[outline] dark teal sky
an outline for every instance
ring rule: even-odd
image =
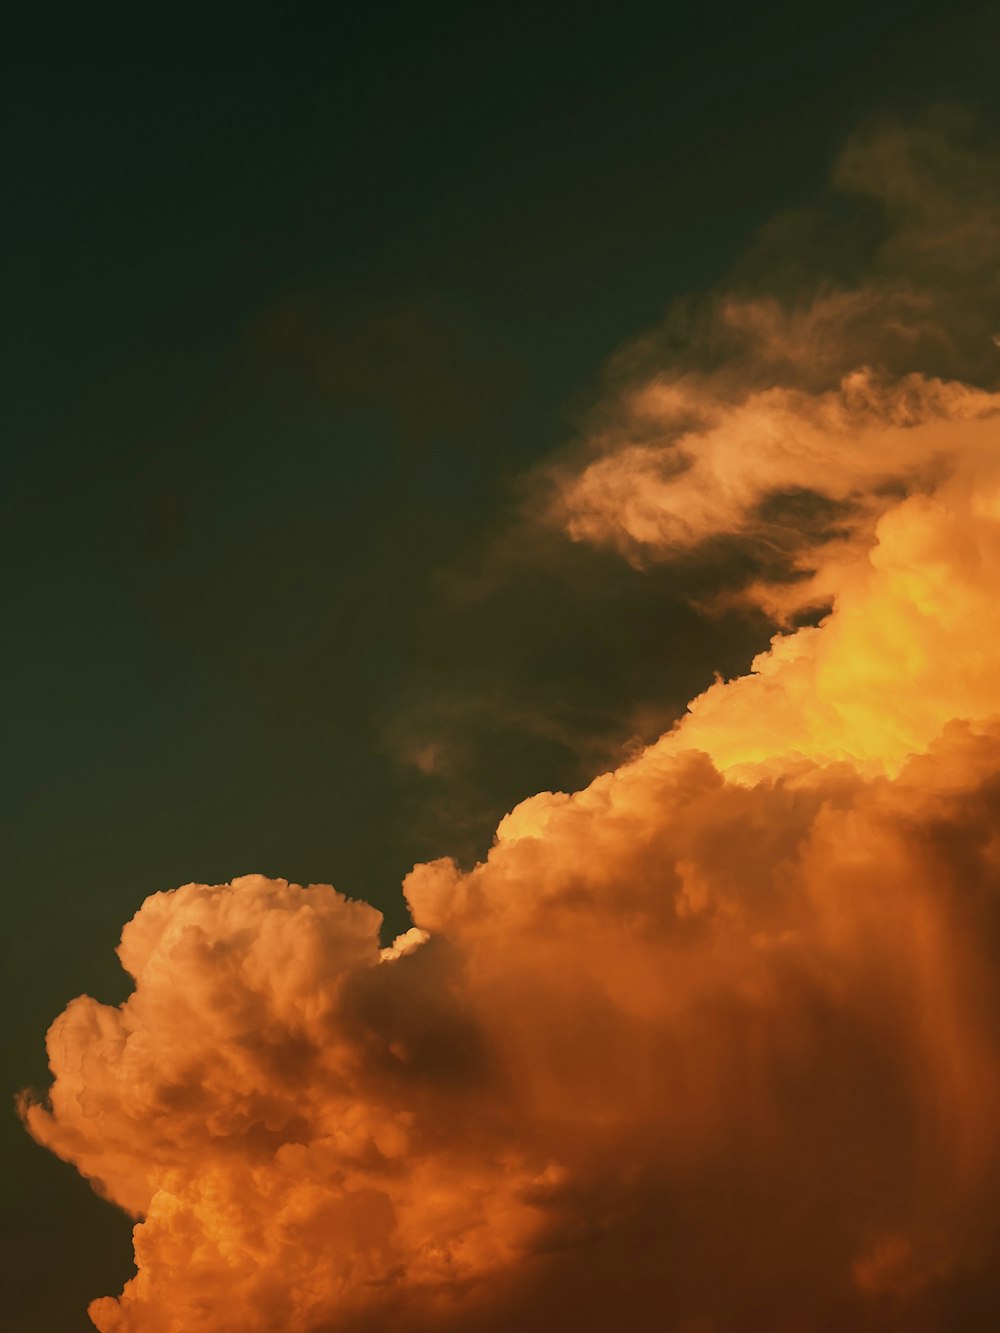
[[[736,671],[767,634],[761,623],[701,623],[684,602],[699,569],[642,576],[607,557],[567,550],[483,582],[468,578],[510,519],[522,471],[570,441],[611,351],[659,317],[671,298],[717,281],[766,218],[815,195],[842,138],[869,114],[911,115],[944,97],[995,115],[996,19],[988,6],[846,0],[838,5],[486,5],[308,4],[180,9],[33,5],[5,23],[5,440],[2,465],[5,614],[5,1066],[8,1089],[44,1082],[43,1031],[69,998],[85,989],[109,1000],[126,993],[112,950],[121,927],[149,892],[253,871],[333,883],[401,918],[398,881],[416,859],[485,848],[495,820],[524,794],[578,783],[634,731],[633,709],[666,720],[716,669]],[[83,1333],[87,1298],[118,1289],[129,1271],[128,1225],[22,1134],[12,1114],[5,1120],[5,1308],[19,1333]],[[437,738],[445,761],[438,776],[424,777],[404,756]]]

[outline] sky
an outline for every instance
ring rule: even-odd
[[[998,138],[993,7],[846,2],[824,13],[797,6],[579,6],[572,18],[526,6],[294,4],[204,13],[25,9],[7,22],[7,439],[2,468],[7,581],[4,1001],[5,1319],[20,1333],[221,1333],[238,1308],[240,1333],[332,1333],[390,1317],[402,1330],[625,1325],[683,1330],[994,1327],[999,1166],[989,1138],[1000,1081],[991,975],[997,959],[995,644]]]

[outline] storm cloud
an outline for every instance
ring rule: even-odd
[[[739,593],[774,617],[776,637],[743,676],[710,684],[662,739],[577,793],[535,794],[502,820],[487,856],[469,871],[446,859],[416,866],[404,885],[414,929],[383,950],[378,912],[321,884],[304,888],[256,875],[152,895],[124,930],[119,955],[136,988],[120,1008],[79,997],[50,1028],[51,1092],[21,1098],[27,1130],[135,1218],[136,1278],[89,1309],[101,1333],[321,1333],[392,1324],[404,1331],[599,1328],[678,1331],[979,1328],[995,1324],[1000,1169],[994,1131],[1000,1104],[1000,609],[1000,395],[991,390],[989,305],[998,254],[998,216],[988,163],[934,125],[859,136],[836,169],[840,187],[876,199],[888,231],[863,276],[803,283],[774,267],[775,230],[761,242],[776,294],[743,288],[687,314],[685,351],[671,360],[669,327],[628,350],[590,437],[539,476],[534,516],[575,540],[611,545],[639,564],[728,538],[760,553],[759,569]]]

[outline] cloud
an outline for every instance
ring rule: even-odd
[[[719,536],[743,538],[785,555],[790,571],[812,577],[757,588],[757,596],[770,609],[797,608],[834,595],[846,563],[865,555],[871,543],[873,524],[902,484],[927,490],[947,465],[990,453],[1000,397],[959,384],[911,376],[889,383],[880,382],[868,367],[848,373],[835,389],[818,395],[779,387],[754,392],[736,404],[713,401],[708,385],[654,382],[635,391],[629,403],[633,436],[603,441],[600,455],[562,483],[556,515],[574,539],[615,544],[627,555],[671,556]],[[818,502],[819,529],[804,521],[800,510],[792,525],[766,509],[769,502],[799,494]]]
[[[901,492],[932,489],[940,474],[991,449],[1000,326],[1000,193],[996,151],[975,143],[974,129],[956,112],[939,112],[915,128],[876,127],[854,136],[837,161],[827,212],[783,215],[769,227],[730,284],[699,302],[678,302],[660,325],[617,354],[609,373],[609,388],[582,443],[537,475],[536,515],[578,541],[613,546],[638,565],[672,558],[715,539],[738,544],[756,560],[763,574],[744,594],[780,619],[831,602],[846,564],[866,558],[875,522]],[[829,270],[851,221],[870,207],[872,232],[856,257]],[[818,251],[825,264],[802,274],[794,259]]]
[[[379,949],[379,913],[324,886],[301,887],[256,876],[153,895],[124,929],[119,953],[136,989],[118,1009],[77,998],[50,1029],[51,1093],[21,1100],[27,1129],[135,1218],[136,1278],[89,1311],[101,1333],[337,1333],[390,1325],[414,1333],[623,1326],[639,1330],[943,1330],[992,1328],[998,1301],[1000,1012],[994,976],[1000,948],[1000,400],[983,377],[929,364],[957,335],[871,324],[872,311],[943,310],[934,274],[985,271],[990,199],[971,216],[934,195],[927,180],[944,175],[978,198],[970,157],[946,155],[939,130],[870,137],[847,150],[840,179],[881,191],[894,223],[868,282],[809,303],[714,304],[703,327],[718,329],[719,309],[742,310],[746,357],[637,379],[608,407],[601,431],[553,472],[546,515],[578,540],[609,543],[641,562],[723,538],[778,553],[745,592],[785,626],[744,677],[714,683],[663,738],[574,794],[538,793],[503,819],[486,859],[467,872],[447,858],[415,867],[404,886],[415,925],[389,949]],[[820,623],[791,628],[793,613],[824,600]],[[915,369],[895,363],[908,337]]]

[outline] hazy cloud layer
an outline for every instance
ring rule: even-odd
[[[405,884],[415,929],[380,950],[378,913],[323,886],[304,888],[256,876],[152,896],[125,929],[119,954],[137,987],[120,1009],[75,999],[48,1034],[54,1083],[48,1100],[23,1099],[27,1129],[135,1217],[138,1274],[119,1298],[96,1300],[90,1314],[101,1333],[317,1333],[389,1325],[405,1330],[606,1329],[698,1331],[993,1328],[998,1301],[1000,1166],[994,1133],[1000,1104],[1000,839],[1000,396],[990,391],[987,303],[998,246],[987,170],[933,127],[859,139],[841,161],[840,181],[881,196],[893,226],[865,280],[804,294],[711,301],[692,326],[688,364],[642,372],[641,357],[667,356],[662,336],[624,358],[631,375],[584,452],[559,464],[547,493],[547,520],[645,562],[724,536],[764,549],[761,576],[746,592],[781,621],[806,606],[831,606],[822,623],[779,634],[746,676],[710,687],[662,740],[576,794],[536,794],[503,819],[487,859],[467,873],[447,859],[416,867]]]

